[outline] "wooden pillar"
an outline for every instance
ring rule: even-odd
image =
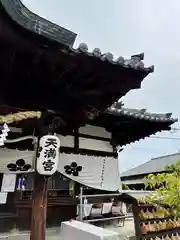
[[[31,225],[31,229],[30,240],[45,240],[46,236],[46,227],[47,207],[47,189],[48,177],[38,174],[35,170],[35,175],[33,192],[32,199],[32,210]],[[49,133],[53,134],[54,129],[54,125],[53,116],[51,119],[53,120],[50,122],[48,121],[51,125],[51,129],[47,128],[47,126],[45,126],[45,121],[47,125],[47,118],[48,116],[49,118],[49,113],[43,113],[41,119],[37,122],[36,131],[36,136],[38,136],[38,144],[39,146],[39,141],[41,137]]]
[[[35,172],[34,191],[33,190],[32,203],[32,210],[31,229],[31,233],[30,240],[45,240],[46,225],[47,207],[47,184],[48,178],[43,177],[45,176],[40,175],[36,172]]]
[[[132,204],[132,208],[134,220],[134,225],[135,229],[136,239],[139,240],[143,237],[142,236],[140,229],[140,223],[139,216],[140,210],[139,212],[138,204],[137,200],[135,201],[133,201]]]

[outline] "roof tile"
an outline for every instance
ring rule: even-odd
[[[106,112],[110,114],[122,116],[128,116],[132,117],[143,120],[142,119],[150,121],[163,122],[172,122],[174,123],[178,121],[178,119],[176,118],[171,117],[172,115],[172,113],[158,114],[160,113],[150,113],[146,111],[146,109],[133,109],[125,108],[121,107],[121,108],[115,106],[117,105],[112,105],[114,106],[108,108]]]

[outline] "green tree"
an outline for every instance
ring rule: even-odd
[[[128,186],[129,185],[127,185],[123,183],[122,184],[122,190],[130,190]]]
[[[146,188],[154,190],[155,191],[143,199],[147,202],[150,203],[154,203],[158,201],[158,203],[168,205],[170,206],[172,214],[175,216],[180,217],[180,161],[176,161],[178,163],[167,166],[164,173],[156,174],[149,174],[145,179],[145,186]]]

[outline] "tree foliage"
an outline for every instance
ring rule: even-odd
[[[145,201],[150,203],[157,202],[157,201],[162,204],[168,205],[171,209],[173,215],[180,217],[180,161],[177,161],[176,164],[173,164],[166,167],[164,173],[156,174],[149,174],[145,179],[145,187],[154,190],[154,192],[149,195],[144,199]]]
[[[127,184],[122,183],[122,189],[125,190],[129,190],[129,188]]]

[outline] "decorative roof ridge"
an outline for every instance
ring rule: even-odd
[[[111,114],[127,116],[128,117],[133,117],[139,119],[151,121],[155,122],[172,122],[174,123],[178,121],[178,119],[176,118],[171,117],[172,115],[172,113],[167,113],[163,114],[157,113],[151,113],[146,111],[146,109],[135,109],[123,108],[118,108],[114,105],[110,107],[105,111]]]
[[[60,51],[67,53],[73,54],[74,53],[79,54],[83,54],[97,58],[101,59],[102,61],[106,61],[112,64],[121,66],[125,68],[130,68],[132,69],[144,71],[148,73],[154,72],[154,65],[147,67],[144,66],[144,53],[136,54],[137,55],[132,55],[130,59],[125,59],[121,56],[115,59],[112,53],[105,53],[103,54],[99,48],[95,48],[92,52],[88,52],[88,48],[87,44],[83,43],[80,44],[77,49],[73,48],[73,45],[76,39],[77,34],[62,27],[43,18],[29,10],[20,0],[0,0],[0,5],[2,5],[8,14],[12,19],[14,21],[24,28],[39,35],[41,35],[49,39],[60,43],[64,45],[64,48]]]
[[[144,71],[150,73],[154,72],[154,65],[153,65],[149,67],[145,67],[144,64],[143,59],[144,61],[144,53],[136,54],[137,55],[132,55],[130,59],[125,59],[125,58],[121,56],[116,59],[115,60],[113,54],[109,52],[107,53],[102,53],[100,49],[99,48],[95,48],[91,51],[93,52],[88,52],[88,45],[84,43],[80,43],[77,49],[75,49],[71,47],[70,50],[74,52],[74,53],[85,54],[89,56],[90,56],[101,59],[102,61],[106,61],[111,63],[112,64],[121,66],[125,68],[132,68],[132,69]]]

